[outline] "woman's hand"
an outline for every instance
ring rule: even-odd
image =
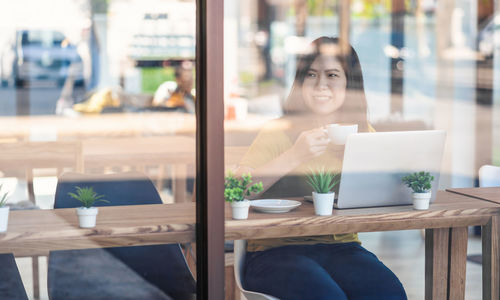
[[[307,161],[324,153],[326,150],[330,141],[327,134],[323,128],[319,128],[306,131],[302,132],[297,139],[295,143],[290,150],[294,155],[298,159],[302,162]]]

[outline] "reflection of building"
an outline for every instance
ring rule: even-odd
[[[175,22],[183,22],[175,19],[175,15],[172,11],[168,13],[146,13],[143,17],[142,23],[149,25],[142,27],[153,28],[153,31],[142,31],[134,35],[132,42],[129,48],[129,57],[135,60],[171,57],[182,58],[192,58],[195,54],[195,38],[194,33],[186,29],[184,33],[171,30]],[[190,23],[195,20],[182,19],[189,27],[193,27]]]
[[[128,46],[128,57],[134,60],[164,60],[170,58],[175,58],[192,59],[195,55],[195,25],[196,23],[195,14],[192,13],[195,9],[194,3],[174,2],[168,5],[156,6],[154,12],[144,12],[141,18],[138,28],[135,32]],[[189,13],[181,13],[189,9]]]
[[[173,80],[173,71],[162,69],[165,61],[193,60],[195,55],[196,7],[194,2],[147,0],[143,1],[135,0],[129,1],[117,0],[110,3],[108,18],[108,34],[107,54],[109,58],[112,81],[116,84],[120,83],[127,91],[136,93],[143,92],[152,93],[164,80]]]
[[[110,75],[109,85],[122,85],[126,91],[137,93],[143,92],[152,93],[160,83],[166,80],[164,72],[160,71],[164,61],[175,59],[194,59],[195,51],[196,7],[194,2],[178,1],[144,0],[115,0],[110,2],[107,17],[107,43],[102,54],[107,56],[109,60],[108,67]]]

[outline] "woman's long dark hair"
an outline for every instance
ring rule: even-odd
[[[350,44],[345,54],[341,52],[341,44],[338,38],[328,37],[321,37],[311,42],[311,51],[299,57],[297,65],[297,70],[294,82],[290,93],[284,104],[284,113],[287,115],[308,111],[302,96],[302,85],[307,74],[312,64],[317,57],[321,55],[330,55],[335,57],[340,63],[345,71],[346,81],[346,98],[343,105],[339,109],[337,113],[340,119],[331,121],[337,123],[355,123],[359,125],[359,132],[368,131],[367,112],[367,106],[361,67],[357,54]]]

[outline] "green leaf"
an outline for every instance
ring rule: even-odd
[[[95,202],[105,202],[109,203],[110,201],[103,199],[104,195],[100,195],[95,192],[94,191],[92,187],[83,187],[76,186],[76,194],[71,192],[68,193],[69,196],[81,202],[84,207],[89,208],[93,206]]]
[[[330,193],[338,183],[340,181],[335,178],[339,175],[325,170],[325,168],[320,169],[315,171],[310,168],[310,174],[306,174],[307,182],[313,189],[316,193]]]
[[[420,172],[416,172],[402,177],[402,182],[407,185],[407,186],[413,190],[413,192],[418,193],[428,192],[432,187],[431,183],[434,179],[434,176],[430,175],[430,172],[421,171]]]
[[[7,192],[3,192],[1,191],[3,187],[3,184],[0,184],[0,196],[1,194],[0,203],[0,207],[4,207],[7,201],[8,192],[7,194]]]
[[[224,195],[225,201],[229,202],[238,201],[243,201],[246,195],[248,197],[253,194],[257,194],[263,190],[263,185],[261,181],[252,185],[252,178],[250,173],[246,174],[243,174],[241,178],[236,178],[232,172],[228,172],[225,178],[225,185]]]

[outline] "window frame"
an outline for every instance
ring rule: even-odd
[[[196,226],[197,274],[197,299],[224,299],[224,208],[224,143],[223,62],[223,19],[224,0],[196,0],[197,19],[196,26],[196,89],[197,93],[196,110]]]

